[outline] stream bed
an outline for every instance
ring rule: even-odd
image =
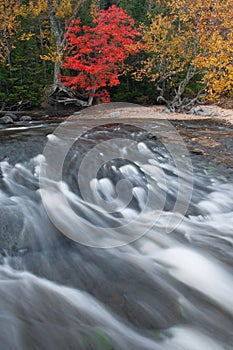
[[[164,122],[144,118],[135,120],[130,119],[120,123],[115,120],[103,119],[98,126],[95,119],[78,119],[66,122],[64,128],[56,132],[61,120],[42,122],[37,121],[21,127],[5,127],[0,130],[0,344],[1,350],[106,350],[177,350],[208,350],[233,349],[233,249],[233,130],[231,126],[209,120],[197,121],[175,121],[164,126]],[[64,157],[61,168],[57,167],[58,157]],[[71,145],[63,156],[67,142]]]

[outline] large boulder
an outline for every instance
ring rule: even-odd
[[[6,115],[4,115],[4,116],[0,118],[0,124],[13,124],[14,122],[14,121],[10,116]]]
[[[19,118],[16,114],[9,112],[8,112],[3,116],[6,117],[10,117],[14,122],[18,120]]]
[[[32,119],[30,116],[26,115],[23,116],[19,118],[21,119],[18,120],[23,121],[31,121]]]

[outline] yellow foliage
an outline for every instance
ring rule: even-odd
[[[23,14],[24,8],[19,0],[1,0],[0,5],[0,62],[3,63],[5,62],[7,56],[12,48],[14,48],[14,37],[20,24],[19,16]]]
[[[66,0],[65,2],[64,0],[62,1],[57,3],[57,1],[54,1],[54,5],[56,9],[56,17],[59,18],[68,18],[73,12],[73,8],[71,3],[70,0]]]
[[[23,33],[20,38],[22,41],[29,41],[31,38],[32,37],[34,36],[34,33]]]
[[[233,11],[232,0],[194,0],[169,0],[164,4],[166,10],[152,18],[149,26],[144,28],[144,40],[147,46],[148,59],[143,62],[141,69],[134,73],[135,78],[139,80],[146,76],[152,81],[160,79],[172,82],[172,77],[183,72],[183,77],[192,66],[192,71],[203,76],[201,81],[204,86],[209,98],[214,99],[233,88]]]
[[[49,54],[41,55],[40,54],[40,59],[44,60],[45,61],[50,61],[55,62],[59,59],[61,59],[61,56],[56,53],[58,52],[54,51],[50,51],[50,52],[47,53]]]
[[[74,1],[70,0],[29,0],[27,11],[29,17],[34,17],[40,24],[40,31],[38,37],[41,42],[42,39],[44,52],[40,57],[43,60],[55,62],[59,59],[59,54],[58,43],[56,40],[52,27],[52,22],[56,23],[59,33],[61,39],[62,41],[62,35],[65,30],[65,20],[72,17],[75,7],[78,4]],[[24,41],[28,37],[26,34]],[[51,16],[53,18],[51,21]]]
[[[52,5],[54,9],[55,17],[60,18],[62,19],[67,18],[73,14],[74,6],[71,2],[70,0],[60,0],[62,1],[56,0],[51,0],[51,5]],[[49,2],[49,0],[37,0],[39,1],[34,0],[30,0],[29,2],[28,11],[30,14],[36,17],[40,15],[41,14],[47,14],[48,10]]]
[[[29,0],[29,5],[28,9],[30,14],[36,17],[42,13],[47,11],[48,5],[48,0],[43,0],[35,1],[31,0],[30,2]]]
[[[92,0],[91,2],[90,9],[90,13],[92,17],[92,18],[96,18],[97,16],[97,10],[100,9],[100,0]]]

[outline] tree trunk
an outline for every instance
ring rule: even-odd
[[[40,38],[40,42],[42,55],[44,55],[44,44],[42,32],[41,17],[40,19],[41,15],[39,18],[39,26]],[[47,77],[46,63],[44,59],[43,61],[43,67],[44,81],[46,85],[48,80]]]
[[[169,107],[171,111],[175,112],[177,110],[182,107],[183,103],[182,98],[182,96],[184,92],[186,87],[195,74],[195,69],[191,64],[187,71],[185,78],[181,81],[176,92],[175,96],[171,102]]]
[[[11,56],[11,46],[8,40],[9,39],[6,39],[7,51],[7,62],[8,64],[10,77],[12,77],[12,71]]]
[[[54,80],[53,82],[55,86],[61,86],[61,82],[59,78],[59,74],[61,73],[61,64],[62,44],[63,44],[62,40],[63,36],[63,32],[59,29],[56,17],[55,16],[55,9],[52,0],[48,0],[48,9],[51,31],[54,37],[56,46],[56,60],[54,66]]]
[[[63,31],[58,19],[56,17],[56,9],[54,5],[53,0],[48,0],[48,11],[51,30],[54,37],[56,48],[56,60],[54,64],[54,75],[53,84],[50,90],[49,96],[51,101],[57,105],[61,104],[65,105],[70,104],[74,104],[78,106],[86,107],[92,103],[93,98],[87,101],[83,101],[75,96],[74,92],[62,85],[60,77],[62,64],[62,57],[64,49],[66,45],[66,38]],[[77,6],[75,7],[71,21],[75,18],[80,7],[86,0],[79,0]]]

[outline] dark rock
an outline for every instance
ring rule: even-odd
[[[150,140],[157,141],[158,140],[157,136],[154,135],[150,133],[148,136],[149,141]]]
[[[195,149],[191,151],[192,154],[197,155],[203,155],[205,153],[204,150],[200,149]]]
[[[0,123],[3,124],[13,124],[14,122],[12,118],[10,116],[6,115],[0,118]]]
[[[17,121],[19,118],[16,114],[8,112],[8,113],[5,114],[4,117],[10,117],[13,121]]]
[[[18,120],[23,121],[30,121],[33,119],[29,116],[25,115],[19,118],[21,119]]]

